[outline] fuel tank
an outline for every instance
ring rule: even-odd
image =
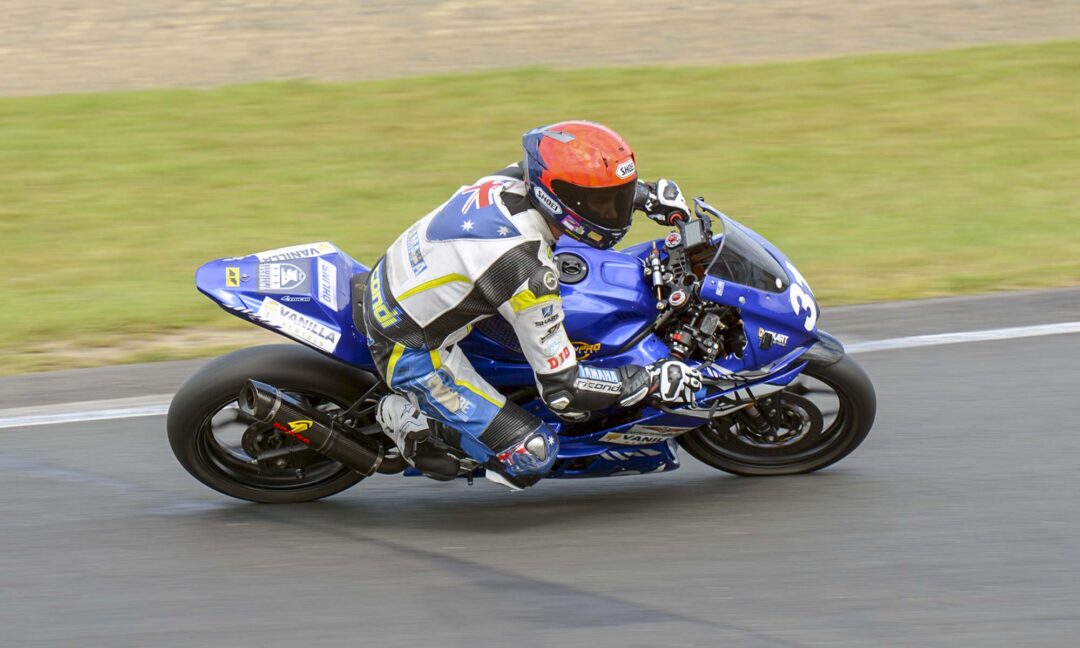
[[[655,297],[650,294],[643,272],[643,264],[638,256],[614,250],[598,250],[564,237],[556,245],[554,261],[559,271],[565,319],[564,324],[579,360],[596,359],[615,354],[636,335],[656,319]],[[500,318],[490,318],[478,324],[474,333],[462,345],[467,353],[500,360],[519,360],[523,362],[516,336],[508,324]]]

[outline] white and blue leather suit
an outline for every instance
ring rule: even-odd
[[[428,214],[400,235],[370,273],[364,299],[364,322],[371,351],[388,387],[407,398],[426,418],[441,425],[450,444],[519,485],[528,485],[551,470],[558,451],[559,439],[550,426],[507,399],[475,371],[457,343],[467,336],[475,322],[498,315],[510,324],[535,375],[541,398],[553,412],[569,420],[585,418],[588,411],[638,402],[648,394],[652,383],[647,369],[636,365],[607,370],[579,366],[564,326],[557,270],[552,260],[555,237],[545,218],[530,204],[520,168],[514,165],[458,190],[449,200]]]

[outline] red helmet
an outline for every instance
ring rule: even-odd
[[[634,154],[628,143],[614,131],[602,125],[586,121],[565,121],[528,131],[523,137],[525,177],[532,203],[548,219],[562,228],[568,236],[600,249],[610,248],[620,241],[630,228],[637,175]]]

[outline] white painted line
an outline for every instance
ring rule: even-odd
[[[44,406],[5,409],[0,411],[0,429],[156,416],[166,414],[173,394],[160,394],[149,396],[93,401],[86,401]],[[847,352],[854,354],[964,343],[1004,340],[1054,335],[1080,333],[1080,321],[1062,323],[904,337],[853,343],[845,346]]]
[[[148,396],[92,401],[84,401],[52,405],[15,408],[0,410],[0,429],[83,422],[165,415],[173,394],[159,394]]]
[[[954,344],[1024,338],[1075,333],[1080,333],[1080,321],[1038,325],[974,331],[924,335],[854,343],[845,346],[846,351],[853,354]]]

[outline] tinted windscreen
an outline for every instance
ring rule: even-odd
[[[751,238],[738,226],[730,220],[725,220],[721,252],[716,256],[708,269],[707,274],[731,282],[774,293],[784,292],[788,283],[787,274],[779,263],[759,244]]]
[[[560,180],[553,180],[552,187],[558,197],[575,212],[589,221],[606,228],[621,229],[629,226],[631,217],[636,180],[617,186],[601,188],[590,188],[582,187]]]

